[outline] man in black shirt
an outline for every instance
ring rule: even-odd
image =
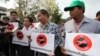
[[[14,44],[12,42],[13,37],[11,37],[10,48],[10,55],[12,56],[16,56],[16,50],[18,55],[19,55],[19,49],[20,45]],[[11,11],[10,14],[10,23],[13,22],[18,22],[19,28],[20,30],[22,28],[22,24],[18,19],[18,15],[16,11]]]

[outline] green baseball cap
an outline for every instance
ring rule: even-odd
[[[76,1],[72,1],[72,2],[69,7],[65,7],[64,10],[64,11],[68,11],[75,7],[79,7],[78,6],[84,9],[85,11],[85,5],[83,1],[77,0]]]

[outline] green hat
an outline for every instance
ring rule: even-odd
[[[64,10],[64,11],[68,11],[75,7],[79,6],[85,10],[85,5],[83,1],[75,0],[77,1],[72,1],[72,2],[69,7],[65,7]]]

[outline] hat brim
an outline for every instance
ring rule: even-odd
[[[69,11],[75,6],[71,7],[66,7],[65,6],[64,11]]]

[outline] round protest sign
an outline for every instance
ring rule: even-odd
[[[20,31],[18,31],[17,34],[17,38],[20,40],[22,40],[24,36],[22,32]]]
[[[80,34],[80,35],[75,36],[74,40],[73,41],[74,45],[78,50],[83,51],[87,51],[92,47],[92,43],[89,37],[85,35]]]
[[[47,42],[47,37],[43,34],[39,34],[37,37],[36,41],[39,46],[45,46]]]

